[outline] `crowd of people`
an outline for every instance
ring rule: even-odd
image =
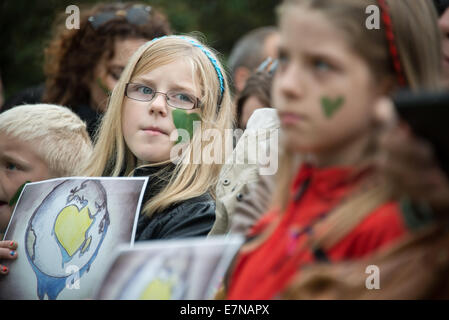
[[[68,30],[62,22],[57,23],[52,40],[45,50],[44,83],[17,93],[3,102],[0,82],[0,235],[6,231],[14,206],[11,200],[24,183],[69,176],[104,177],[149,177],[138,220],[135,241],[164,240],[230,234],[244,234],[245,241],[228,269],[216,299],[384,299],[449,298],[449,249],[448,245],[449,179],[435,154],[434,144],[413,133],[413,128],[397,116],[392,98],[400,90],[439,92],[447,90],[449,83],[449,0],[283,0],[277,10],[279,25],[262,27],[245,35],[236,43],[226,64],[221,64],[219,53],[194,36],[173,34],[169,20],[163,13],[147,4],[137,3],[99,4],[82,12],[79,29]],[[208,147],[200,137],[211,129],[219,132],[224,142],[227,130],[239,130],[244,134],[234,137],[232,157],[243,161],[227,162],[224,144],[218,146],[218,162],[192,162],[197,151]],[[0,277],[8,277],[9,269],[1,264],[1,259],[19,259],[16,248],[24,244],[18,239],[6,239],[0,243]],[[262,164],[244,147],[256,140],[259,149],[276,155],[277,172],[266,174],[267,163]],[[365,267],[376,264],[382,271],[382,290],[367,290]],[[375,4],[380,10],[380,28],[366,28],[366,7]],[[190,135],[187,140],[171,139],[178,130],[186,130]],[[179,143],[185,146],[175,160],[171,151]],[[270,134],[280,134],[276,145],[269,144]],[[192,132],[193,121],[201,121],[201,126]]]

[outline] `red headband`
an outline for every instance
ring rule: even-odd
[[[395,36],[393,30],[393,26],[391,17],[389,13],[389,8],[386,0],[377,0],[381,11],[382,20],[385,26],[386,33],[386,37],[388,42],[390,55],[392,59],[394,68],[397,75],[399,85],[405,87],[407,83],[403,70],[395,40]]]

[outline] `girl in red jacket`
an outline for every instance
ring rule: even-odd
[[[300,276],[302,267],[319,262],[333,262],[359,258],[389,246],[405,235],[416,220],[410,203],[398,196],[392,183],[381,179],[372,162],[379,154],[376,144],[379,129],[375,127],[374,110],[389,96],[401,87],[437,89],[440,85],[441,55],[436,13],[430,1],[396,0],[287,0],[279,7],[281,38],[278,70],[273,83],[273,99],[281,121],[283,140],[283,152],[280,162],[279,182],[274,209],[255,225],[250,234],[255,238],[242,248],[231,274],[228,290],[228,299],[271,299],[281,297],[283,291],[292,279]]]

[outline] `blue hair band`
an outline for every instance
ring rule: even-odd
[[[152,43],[158,40],[159,40],[170,37],[174,37],[182,39],[187,41],[192,44],[196,47],[200,49],[208,58],[211,62],[217,74],[220,86],[220,97],[218,103],[219,107],[221,105],[223,97],[224,91],[224,78],[217,61],[213,56],[211,52],[198,42],[192,39],[182,36],[170,35],[172,36],[164,36],[152,39],[152,40],[147,43]]]

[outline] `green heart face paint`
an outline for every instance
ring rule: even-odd
[[[335,113],[343,106],[344,102],[344,97],[340,96],[335,99],[331,99],[327,97],[322,97],[321,100],[321,104],[323,111],[325,115],[328,119],[332,118]]]
[[[182,129],[186,130],[189,134],[190,139],[192,139],[193,135],[193,125],[195,121],[201,121],[201,117],[196,113],[188,113],[184,110],[178,109],[176,109],[172,111],[172,115],[174,124],[177,129]],[[179,135],[178,139],[175,144],[177,144],[182,141],[182,137],[180,136]]]
[[[109,96],[110,95],[110,91],[102,81],[100,78],[97,78],[96,81],[97,85],[101,88],[104,93]]]
[[[30,181],[26,181],[23,185],[20,186],[15,194],[11,199],[8,204],[11,207],[15,205],[16,204],[23,189],[27,183],[30,183]]]

